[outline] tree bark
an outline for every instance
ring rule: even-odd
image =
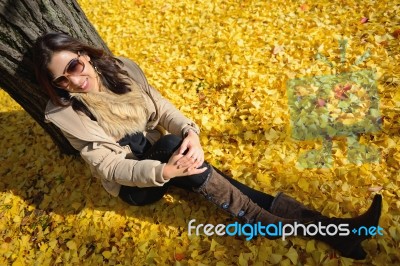
[[[95,46],[110,52],[106,45],[88,20],[84,13],[75,0],[0,0],[0,58],[1,62],[0,69],[0,87],[6,91],[17,103],[39,123],[51,137],[62,153],[73,154],[77,152],[69,143],[58,128],[53,125],[44,121],[44,111],[49,98],[45,93],[38,85],[35,78],[32,61],[32,53],[31,48],[37,37],[42,35],[47,32],[64,32]]]

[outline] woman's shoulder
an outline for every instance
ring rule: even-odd
[[[127,71],[130,77],[143,86],[148,85],[148,82],[143,71],[137,63],[130,59],[125,57],[117,57],[122,63],[120,66],[122,69]]]
[[[82,122],[80,118],[78,113],[74,110],[71,105],[67,106],[61,106],[55,105],[50,99],[46,105],[45,112],[45,122],[54,124],[62,130],[65,131],[74,131],[74,128],[81,127]]]
[[[61,130],[81,140],[86,141],[99,141],[112,140],[105,133],[99,125],[84,114],[80,114],[73,109],[72,106],[58,106],[53,103],[49,101],[46,106],[45,113],[45,122],[52,123],[56,126]]]
[[[70,106],[60,106],[55,104],[50,100],[49,99],[45,108],[45,117],[46,121],[53,118],[54,116],[58,116],[61,113],[68,113],[73,108]]]

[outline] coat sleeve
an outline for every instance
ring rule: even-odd
[[[88,164],[93,175],[97,177],[108,181],[115,182],[122,185],[129,186],[145,187],[162,186],[170,180],[164,179],[162,174],[165,164],[155,160],[142,160],[128,159],[126,158],[127,152],[120,146],[116,143],[114,144],[107,142],[96,141],[92,142],[87,142],[80,140],[73,136],[65,132],[63,132],[66,137],[74,147],[80,151],[80,154],[84,161]]]
[[[155,160],[141,160],[125,159],[126,154],[123,152],[119,152],[109,147],[105,144],[93,142],[86,146],[81,151],[81,156],[90,166],[95,175],[101,178],[118,183],[122,185],[129,186],[145,187],[162,186],[170,180],[164,179],[162,174],[165,164]]]
[[[188,130],[192,129],[194,131],[198,134],[200,133],[200,129],[192,120],[188,118],[170,102],[165,98],[155,89],[149,84],[143,72],[139,66],[134,62],[126,58],[120,58],[128,69],[132,77],[137,83],[141,85],[144,90],[153,102],[156,108],[156,117],[159,125],[160,125],[168,131],[175,135],[184,137]]]

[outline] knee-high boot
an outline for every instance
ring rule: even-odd
[[[301,224],[306,226],[312,224],[324,226],[344,224],[348,224],[348,230],[362,226],[368,227],[371,226],[377,226],[381,211],[381,203],[382,199],[380,195],[376,195],[372,204],[367,212],[360,216],[353,218],[329,218],[316,211],[313,211],[297,201],[283,194],[279,194],[273,202],[269,211],[262,208],[252,201],[245,195],[222,176],[211,168],[210,174],[202,185],[194,190],[226,211],[246,223],[255,223],[259,222],[265,226],[272,224],[277,225],[280,221],[282,225],[289,224],[294,225]],[[341,236],[337,235],[333,236],[325,235],[319,233],[311,237],[324,242],[331,246],[340,252],[342,256],[357,259],[364,259],[366,255],[360,244],[364,240],[371,236],[359,236],[351,233],[346,236]],[[275,239],[279,237],[272,237],[266,233],[266,237],[270,239]]]
[[[323,226],[327,226],[333,224],[337,226],[340,224],[348,224],[348,229],[350,230],[350,235],[346,236],[341,236],[337,235],[333,236],[318,234],[312,237],[326,243],[340,252],[342,256],[348,257],[359,260],[366,258],[366,253],[360,243],[372,236],[360,235],[351,232],[354,228],[377,226],[378,224],[381,212],[382,199],[381,195],[377,195],[376,194],[370,207],[363,215],[353,218],[330,218],[322,215],[321,213],[306,207],[298,201],[283,193],[279,193],[275,198],[271,205],[270,212],[273,214],[284,218],[295,219],[304,224],[316,224],[320,223]]]
[[[212,202],[233,216],[238,218],[245,223],[255,223],[259,222],[263,225],[273,224],[278,225],[279,221],[282,225],[287,224],[293,224],[297,219],[286,219],[273,214],[262,208],[252,201],[249,197],[244,194],[210,166],[211,170],[205,182],[198,188],[194,189],[194,191],[200,193],[208,200]],[[267,238],[271,239],[275,239],[281,236],[274,236],[266,235]]]

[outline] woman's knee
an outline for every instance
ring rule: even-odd
[[[167,150],[174,151],[181,145],[182,141],[183,140],[179,137],[172,134],[169,134],[162,137],[157,141],[155,145],[157,145],[159,149],[163,150]]]
[[[182,140],[182,139],[176,136],[172,135],[165,135],[154,144],[151,148],[151,149],[146,152],[143,157],[145,159],[157,160],[162,162],[164,163],[168,162],[172,154],[180,147]]]
[[[183,188],[188,190],[192,190],[193,188],[197,188],[201,186],[207,179],[211,171],[211,166],[205,162],[204,162],[202,166],[198,167],[200,168],[207,167],[207,169],[203,172],[202,173],[193,175],[178,177],[171,179],[170,184],[177,187]]]

